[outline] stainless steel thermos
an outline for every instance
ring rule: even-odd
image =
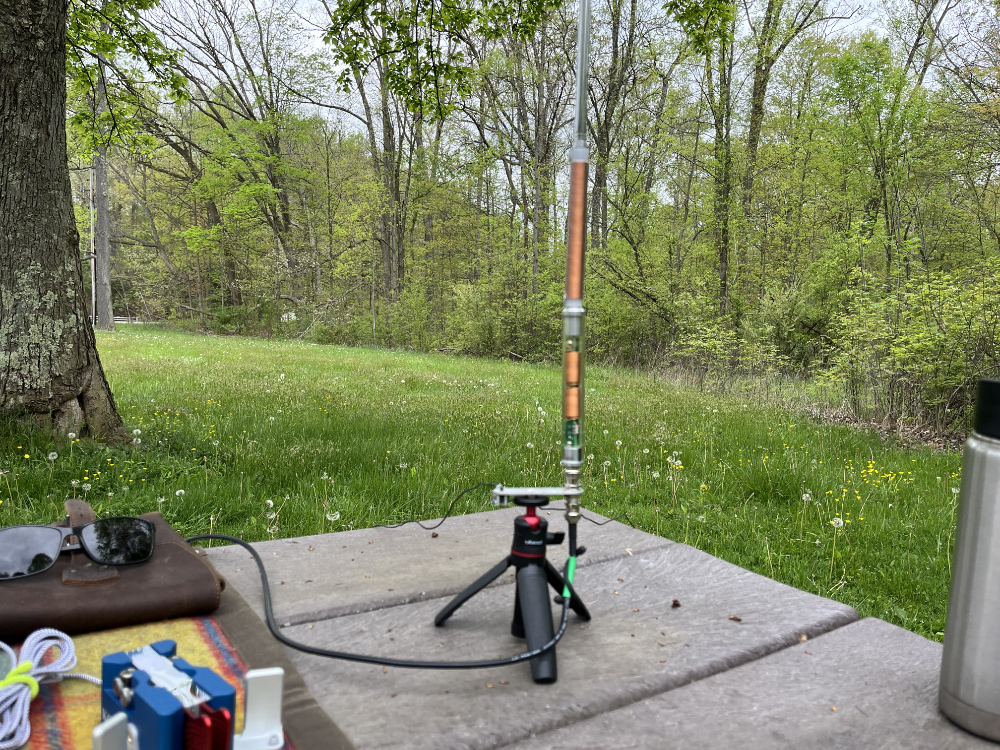
[[[987,738],[1000,741],[1000,381],[981,380],[978,385],[972,431],[964,447],[958,525],[950,599],[944,641],[939,700],[940,709],[954,722],[969,731]]]

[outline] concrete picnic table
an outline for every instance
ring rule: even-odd
[[[688,546],[613,522],[602,525],[580,522],[580,543],[588,547],[577,569],[575,585],[593,617],[583,624],[571,613],[567,632],[557,647],[559,677],[555,685],[534,685],[527,663],[493,669],[450,671],[398,669],[325,659],[286,649],[317,702],[357,748],[665,748],[998,748],[952,725],[936,708],[941,645],[875,618],[861,619],[852,607],[775,582]],[[434,627],[433,616],[453,596],[508,554],[517,507],[451,518],[432,533],[412,524],[396,529],[366,529],[255,543],[268,569],[276,617],[289,637],[317,646],[397,658],[467,660],[500,657],[524,651],[524,641],[510,636],[515,587],[511,570],[462,607],[442,628]],[[249,553],[237,547],[214,547],[208,554],[219,571],[262,618],[261,586]],[[554,532],[566,528],[562,512],[542,510]],[[560,567],[566,558],[566,545],[549,547],[549,558]],[[607,520],[587,510],[594,522]]]

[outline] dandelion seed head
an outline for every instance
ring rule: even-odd
[[[329,521],[334,522],[332,521],[337,521],[340,517],[340,512],[338,511],[333,513],[327,513],[325,517]]]
[[[843,520],[838,517],[831,520],[830,523],[836,528],[842,528],[844,524]]]
[[[86,492],[90,490],[91,488],[91,484],[87,483],[83,483],[85,484],[82,484],[82,489]]]
[[[71,432],[67,434],[68,439],[73,440],[77,437],[75,433]]]
[[[48,459],[49,461],[53,461],[57,459],[58,457],[58,453],[54,452],[50,452],[48,455]]]
[[[179,489],[175,492],[175,496],[180,497],[184,495],[185,494],[185,490],[183,489]]]
[[[131,433],[135,436],[137,436],[141,435],[141,430],[137,429],[134,429]]]

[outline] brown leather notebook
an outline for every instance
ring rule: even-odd
[[[140,516],[155,525],[155,549],[148,562],[123,566],[101,566],[79,551],[61,554],[53,567],[43,573],[25,578],[0,582],[0,640],[17,642],[38,628],[49,627],[71,634],[88,632],[167,619],[212,613],[219,607],[225,582],[208,560],[186,542],[156,511]],[[65,504],[69,526],[78,526],[96,519],[88,503],[78,500],[67,500]]]

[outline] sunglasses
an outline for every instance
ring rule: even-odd
[[[44,572],[53,566],[62,551],[81,550],[95,562],[101,565],[127,565],[145,562],[152,556],[155,544],[155,528],[149,520],[131,517],[114,517],[94,521],[71,528],[31,525],[16,526],[0,529],[0,581],[26,577]]]

